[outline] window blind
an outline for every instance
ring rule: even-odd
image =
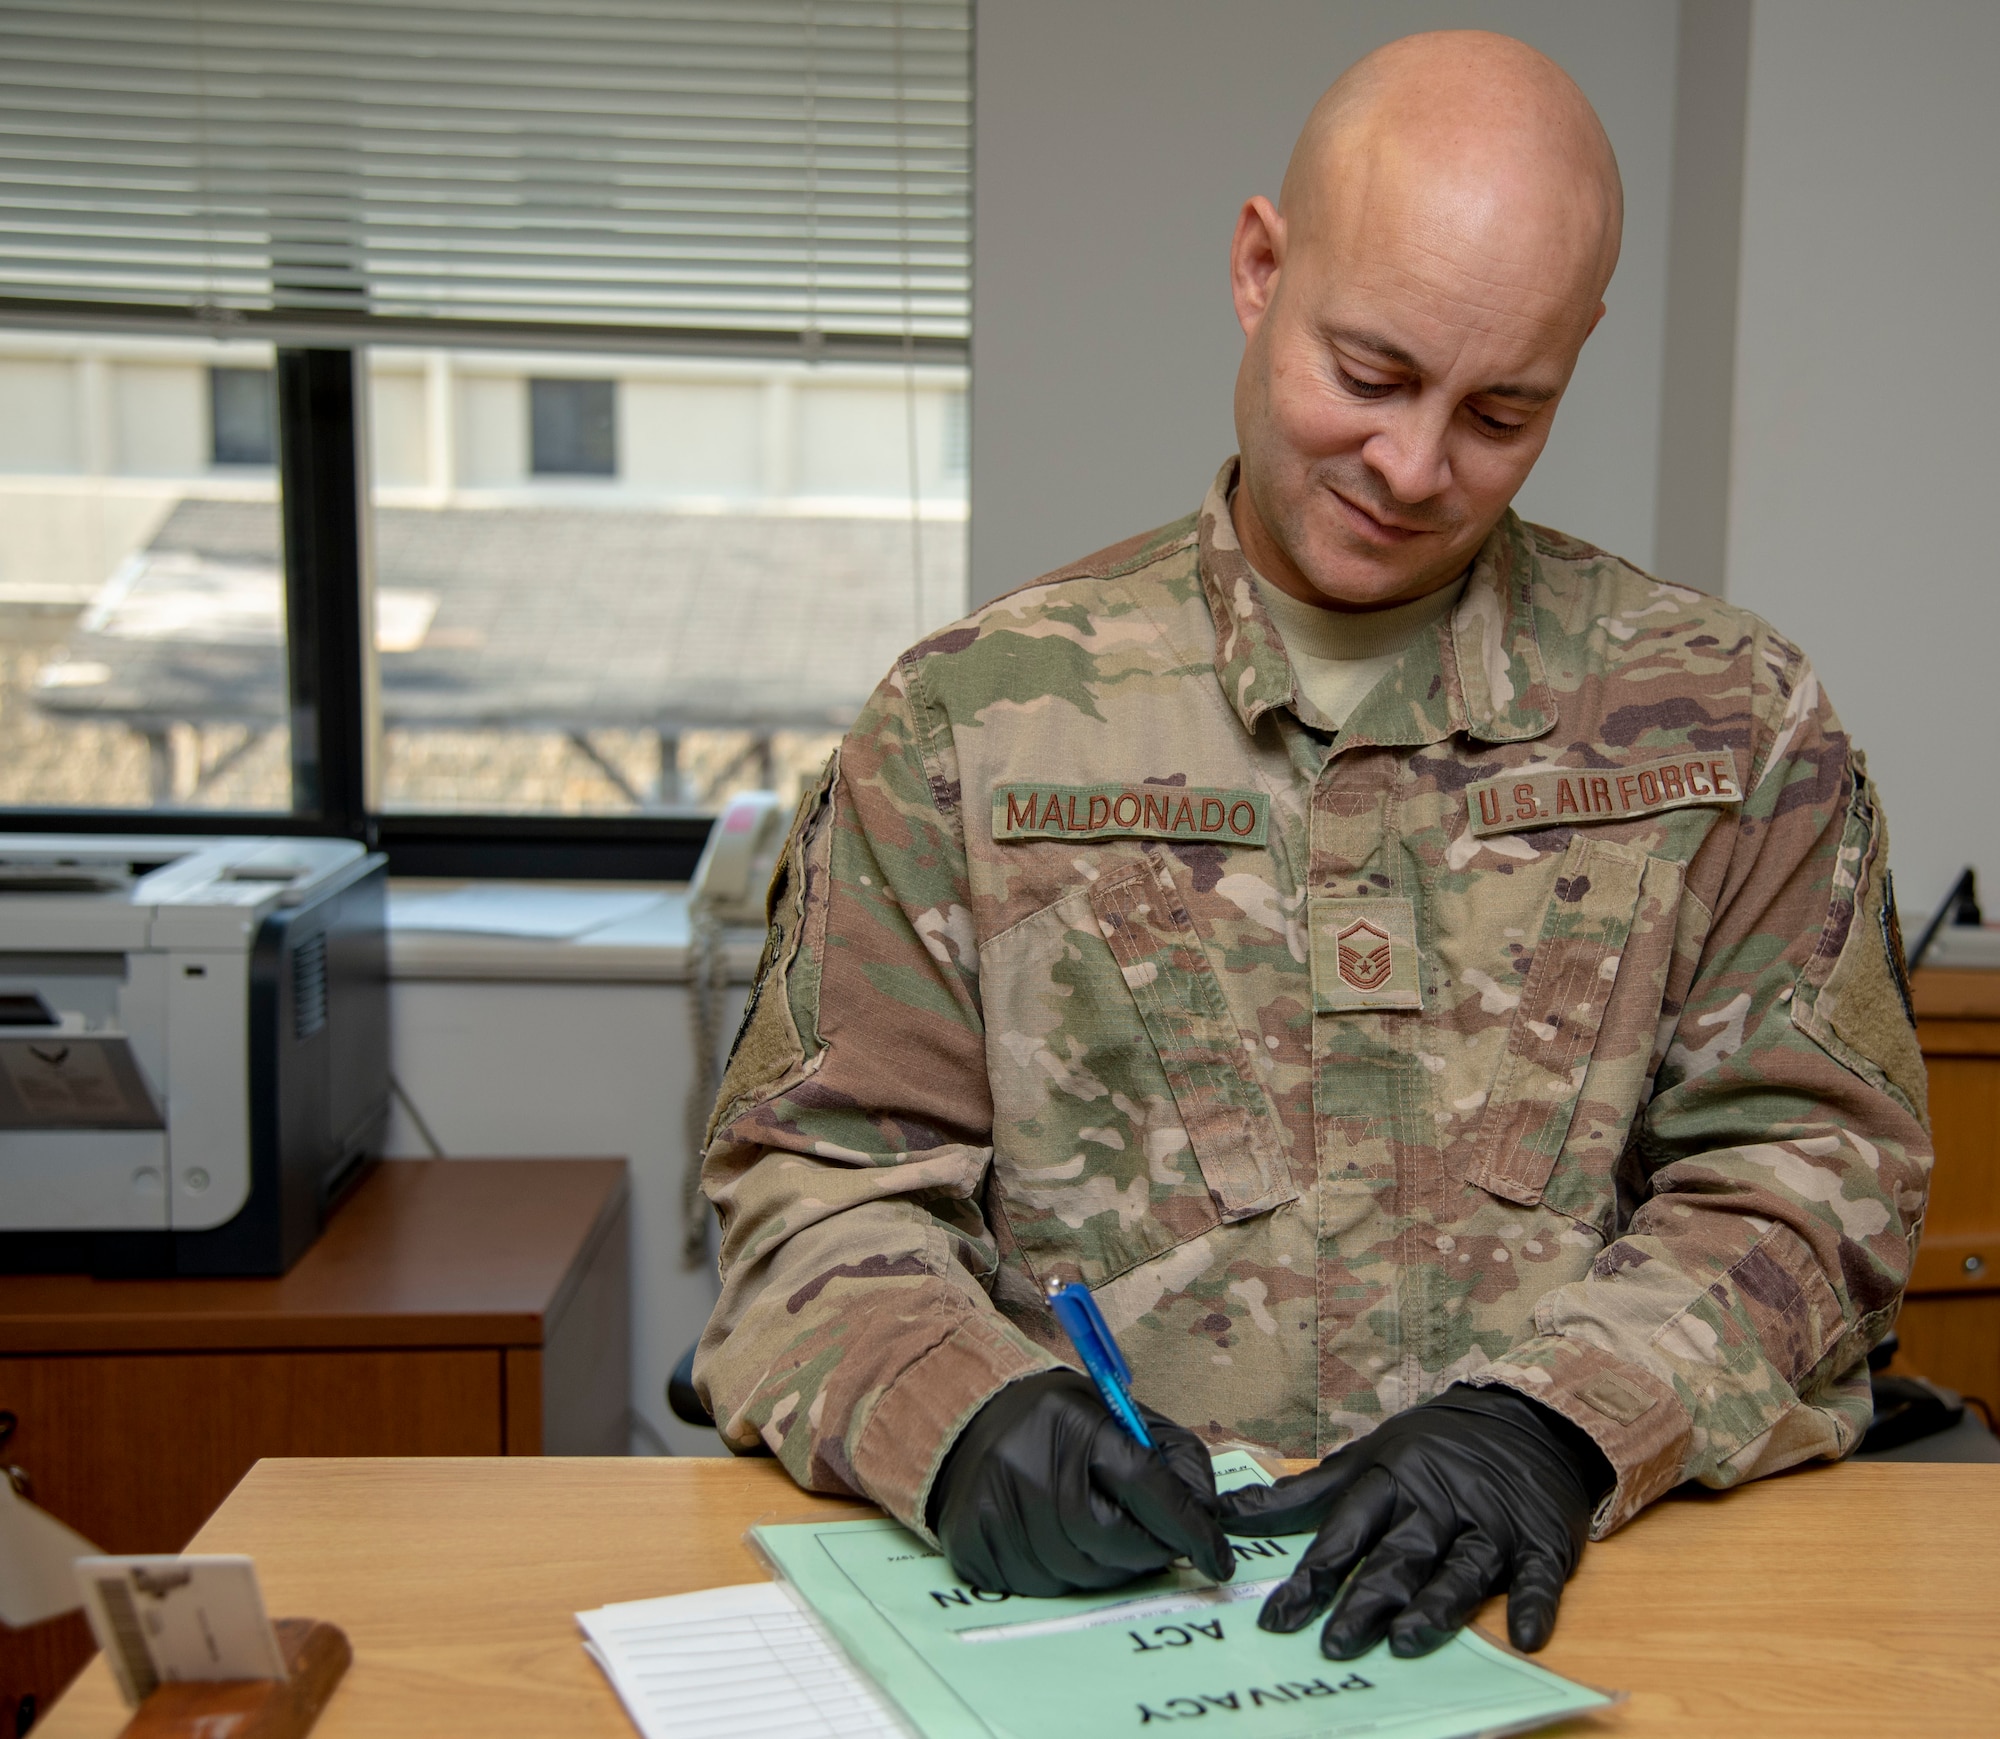
[[[32,0],[0,0],[0,320],[111,321],[355,337],[620,342],[813,354],[964,354],[969,304],[970,0]]]

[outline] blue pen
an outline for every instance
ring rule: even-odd
[[[1154,1448],[1153,1441],[1129,1391],[1131,1372],[1087,1286],[1051,1282],[1048,1287],[1048,1301],[1061,1327],[1069,1337],[1106,1406],[1143,1448]]]

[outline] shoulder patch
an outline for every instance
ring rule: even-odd
[[[1794,1025],[1850,1070],[1893,1094],[1921,1121],[1927,1119],[1927,1078],[1907,991],[1907,980],[1887,863],[1888,841],[1872,784],[1862,769],[1851,766],[1852,795],[1838,852],[1829,911],[1819,941],[1794,990],[1790,1012]]]
[[[832,808],[839,777],[839,748],[835,749],[813,786],[802,796],[767,895],[768,934],[703,1141],[712,1145],[717,1130],[753,1101],[761,1100],[794,1076],[822,1046],[817,1028],[819,981],[825,947],[825,900],[832,832]]]

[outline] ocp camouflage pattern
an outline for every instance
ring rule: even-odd
[[[801,808],[771,898],[771,939],[711,1128],[705,1184],[723,1223],[723,1292],[695,1371],[733,1447],[767,1446],[809,1488],[862,1493],[917,1528],[942,1449],[998,1387],[1066,1356],[1041,1294],[1055,1278],[1087,1282],[1122,1340],[1141,1397],[1206,1435],[1289,1456],[1319,1456],[1455,1381],[1509,1384],[1560,1410],[1598,1441],[1620,1476],[1594,1521],[1600,1535],[1685,1478],[1719,1486],[1853,1447],[1871,1416],[1865,1354],[1893,1321],[1920,1228],[1930,1162],[1922,1063],[1886,940],[1886,837],[1874,792],[1803,654],[1757,618],[1509,514],[1486,541],[1455,611],[1414,643],[1336,735],[1301,695],[1228,520],[1233,461],[1196,515],[1022,587],[902,656]],[[996,837],[996,792],[1201,792],[1261,802],[1263,842],[1165,829],[1101,837]],[[1482,834],[1474,786],[1514,774],[1556,803],[1555,773],[1618,777],[1673,764],[1737,794],[1628,814],[1616,805]]]

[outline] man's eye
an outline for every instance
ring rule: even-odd
[[[1472,415],[1484,432],[1496,439],[1505,439],[1520,435],[1527,424],[1507,422],[1473,409]]]
[[[1357,378],[1336,363],[1335,372],[1342,388],[1358,397],[1366,399],[1377,399],[1396,390],[1394,383],[1369,382]]]

